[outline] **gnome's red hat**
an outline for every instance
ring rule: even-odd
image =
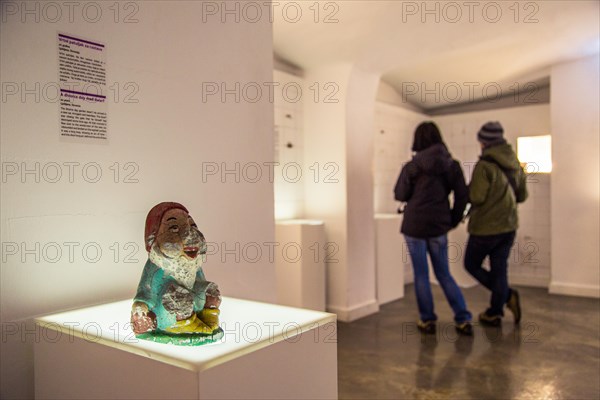
[[[166,212],[173,209],[180,209],[184,211],[189,214],[189,211],[181,204],[174,202],[163,202],[154,206],[149,212],[146,218],[145,229],[145,235],[144,240],[147,252],[149,252],[160,226],[163,217]]]

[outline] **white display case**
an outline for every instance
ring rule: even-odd
[[[35,394],[37,399],[51,398],[90,399],[108,398],[197,399],[238,399],[257,398],[266,399],[337,398],[337,341],[336,318],[334,314],[224,297],[221,307],[221,326],[225,332],[223,339],[216,343],[195,347],[162,344],[137,339],[130,328],[129,317],[132,300],[128,300],[65,312],[35,319],[41,334],[35,344]]]

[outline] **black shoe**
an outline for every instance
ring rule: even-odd
[[[486,313],[487,312],[482,312],[479,316],[479,322],[487,326],[492,326],[497,327],[501,325],[501,316],[497,315],[491,316]]]
[[[456,324],[455,327],[456,331],[459,335],[468,336],[473,336],[473,331],[472,324],[468,321],[461,324]]]
[[[417,324],[417,326],[420,332],[426,334],[435,334],[436,332],[436,325],[435,321],[423,321],[419,320]]]
[[[515,324],[519,324],[522,314],[521,310],[519,294],[517,290],[513,289],[511,289],[511,293],[509,299],[507,303],[507,307],[512,313],[514,317],[514,320]]]

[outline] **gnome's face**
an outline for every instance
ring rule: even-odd
[[[190,215],[182,209],[173,209],[166,212],[163,216],[155,241],[155,245],[164,256],[171,259],[180,259],[187,264],[191,262],[197,265],[201,265],[202,261],[202,255],[205,251],[206,245],[204,237]]]

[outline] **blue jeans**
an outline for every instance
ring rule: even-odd
[[[508,266],[507,262],[515,237],[515,231],[511,232],[486,236],[470,235],[468,241],[464,262],[466,270],[485,287],[492,292],[491,295],[490,307],[485,312],[491,316],[503,316],[503,309],[510,296],[510,289],[508,284],[507,271]],[[482,263],[488,255],[490,259],[490,272],[482,268]]]
[[[414,273],[415,291],[419,309],[420,319],[423,321],[434,321],[438,319],[434,311],[434,306],[429,277],[429,270],[427,257],[427,253],[429,253],[435,275],[454,313],[454,319],[456,323],[463,323],[471,320],[471,313],[467,310],[464,298],[460,289],[449,272],[447,243],[447,237],[445,234],[437,237],[424,239],[411,237],[404,234],[411,258]]]

